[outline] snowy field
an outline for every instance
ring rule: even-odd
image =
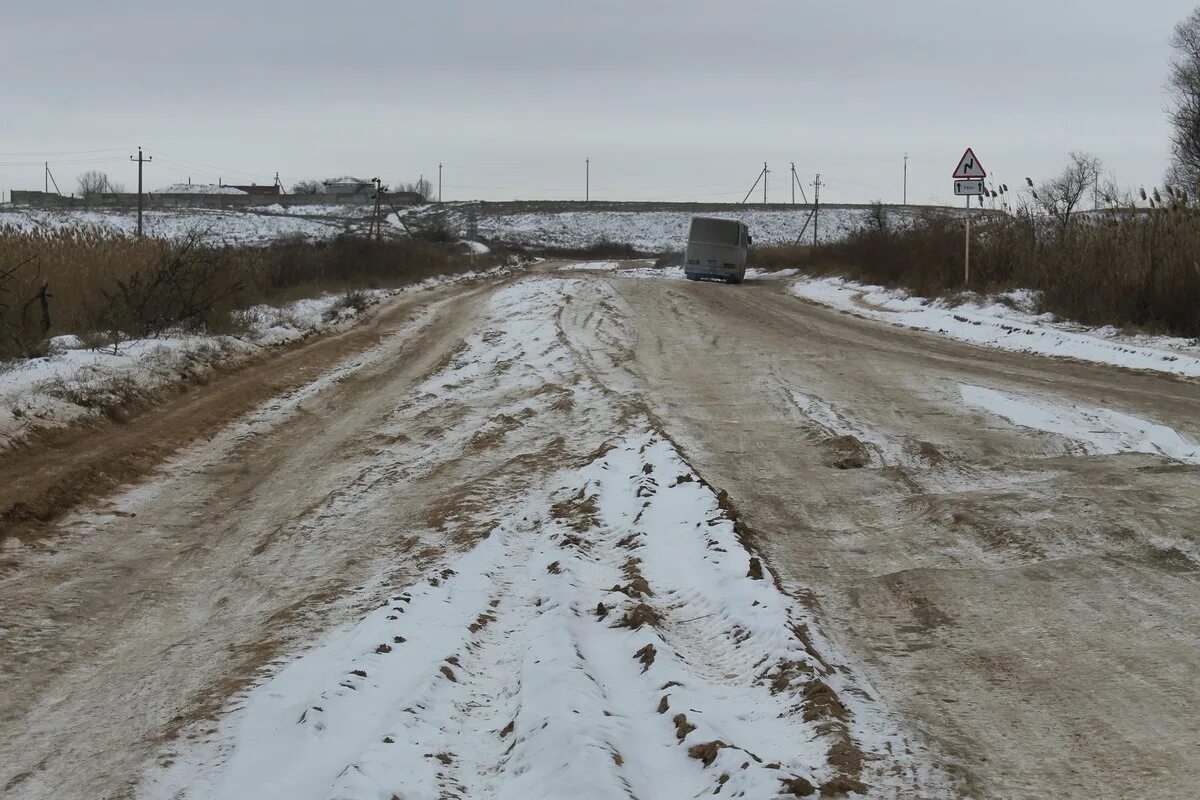
[[[479,215],[474,223],[478,238],[498,243],[568,249],[584,248],[603,243],[627,244],[643,252],[653,253],[683,250],[691,218],[696,215],[735,219],[745,221],[756,246],[792,245],[804,230],[805,242],[812,242],[812,226],[804,227],[810,210],[757,209],[747,206],[736,211],[646,210],[624,211],[577,211],[487,214]],[[820,242],[838,241],[869,224],[869,209],[831,207],[820,211],[818,235]],[[466,207],[450,207],[445,220],[458,235],[465,236],[470,229],[472,211]],[[889,213],[895,226],[909,226],[913,218],[910,212],[891,209]]]
[[[257,210],[194,209],[146,210],[142,218],[146,235],[177,239],[195,232],[203,233],[210,242],[239,245],[264,245],[281,240],[296,239],[315,241],[331,239],[356,227],[371,211],[365,207],[341,206],[298,206],[294,207],[269,206]],[[91,228],[130,235],[136,231],[137,219],[136,209],[70,209],[0,208],[0,228],[9,227],[24,231],[52,231],[68,228]]]
[[[653,210],[492,213],[477,215],[470,204],[447,204],[443,206],[419,206],[388,214],[388,223],[396,234],[404,235],[404,224],[420,227],[441,220],[456,236],[494,243],[541,248],[584,248],[603,243],[628,245],[646,253],[682,251],[693,214],[745,220],[757,246],[793,245],[803,231],[805,243],[813,241],[808,209],[760,209],[750,206],[734,211]],[[196,230],[205,231],[212,240],[233,244],[261,245],[286,238],[324,240],[361,227],[373,215],[373,207],[350,205],[291,206],[275,204],[247,209],[157,209],[144,212],[144,228],[150,235],[177,238]],[[129,209],[45,209],[9,206],[0,208],[0,228],[8,226],[23,230],[55,230],[67,227],[91,227],[132,234],[136,227],[136,211]],[[838,241],[870,224],[868,207],[822,209],[819,219],[819,242]],[[917,211],[889,208],[890,222],[895,227],[911,226]]]

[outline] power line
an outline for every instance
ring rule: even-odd
[[[48,162],[44,160],[16,162],[0,162],[0,166],[9,167],[28,167],[43,166],[46,162],[58,166],[85,165],[103,163],[109,163],[124,160],[120,157],[113,157],[111,158],[105,158],[78,160],[53,160]]]
[[[230,168],[223,167],[196,161],[173,155],[157,149],[154,149],[153,154],[175,161],[180,162],[186,165],[192,165],[206,168],[217,171],[223,174],[231,173],[241,175],[272,180],[274,176],[264,173],[258,173]]]
[[[75,155],[114,152],[121,152],[126,148],[107,148],[105,149],[67,151],[47,151],[7,152],[0,152],[0,155],[7,156],[31,156],[46,157],[60,155]]]

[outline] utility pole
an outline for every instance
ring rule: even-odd
[[[442,202],[442,174],[443,164],[439,162],[438,169],[438,203],[441,204]]]
[[[44,194],[48,194],[49,180],[49,174],[48,161],[44,163]]]
[[[376,242],[381,241],[381,231],[382,227],[381,220],[381,204],[382,196],[381,179],[377,177],[373,179],[376,187],[375,198],[375,210],[373,223]]]
[[[799,189],[801,194],[801,198],[806,205],[808,203],[806,194],[802,183],[799,178],[793,162],[791,166],[791,179],[792,201],[795,205],[795,193],[797,186]]]
[[[590,159],[585,158],[585,202],[590,202]]]
[[[904,159],[903,196],[902,205],[907,205],[907,163],[909,158],[909,154],[905,152]]]
[[[813,246],[816,247],[818,243],[818,226],[819,204],[819,195],[821,184],[821,174],[817,173],[813,185],[815,190],[814,197],[813,224],[814,231],[813,238]]]
[[[137,213],[137,237],[143,236],[143,163],[152,161],[152,157],[144,157],[141,146],[139,146],[137,157],[131,156],[129,160],[138,162],[138,190]]]
[[[763,170],[759,172],[754,183],[748,191],[746,195],[743,199],[740,204],[745,204],[758,185],[760,180],[764,182],[764,204],[766,201],[766,189],[765,182],[767,171],[767,166],[765,161]]]

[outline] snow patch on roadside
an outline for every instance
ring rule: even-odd
[[[557,268],[561,271],[615,271],[620,269],[620,263],[615,261],[596,261],[594,262],[579,262],[566,264]]]
[[[831,665],[826,643],[815,638],[809,611],[778,588],[770,571],[741,543],[738,526],[709,486],[696,477],[671,444],[653,430],[633,430],[582,467],[563,469],[542,488],[509,500],[489,536],[415,585],[394,591],[390,602],[253,688],[220,726],[226,760],[218,773],[183,758],[164,768],[144,793],[145,798],[378,797],[433,798],[444,796],[516,798],[574,795],[590,798],[691,798],[720,792],[731,796],[771,797],[793,788],[860,779],[883,795],[903,794],[917,785],[930,797],[925,756],[839,667]],[[862,772],[847,767],[836,753],[863,752]]]
[[[1083,455],[1110,455],[1122,453],[1140,453],[1156,455],[1189,464],[1200,465],[1200,445],[1167,426],[1111,409],[1073,404],[1065,400],[1045,400],[1004,393],[978,386],[961,384],[959,388],[962,399],[967,406],[985,411],[1016,426],[1056,435],[1070,442],[1071,451]]]
[[[1112,327],[1091,328],[1055,320],[1052,314],[1032,314],[1033,296],[1028,292],[1007,293],[1004,302],[985,302],[952,306],[941,300],[934,301],[909,295],[902,291],[867,285],[836,277],[799,279],[788,288],[793,295],[873,320],[936,333],[981,346],[1045,356],[1065,357],[1135,369],[1143,369],[1200,378],[1200,342],[1175,337],[1157,336],[1125,336]]]

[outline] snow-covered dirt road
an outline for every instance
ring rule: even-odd
[[[547,265],[531,276],[492,279],[386,303],[362,332],[297,350],[258,380],[232,375],[126,426],[96,432],[86,460],[69,447],[29,459],[0,500],[62,505],[55,468],[117,472],[128,482],[55,521],[8,525],[0,565],[0,787],[17,798],[400,798],[805,796],[934,797],[1191,797],[1200,779],[1196,764],[1200,519],[1200,387],[1187,379],[997,352],[803,303],[779,279],[729,287]],[[146,451],[139,433],[172,446]]]

